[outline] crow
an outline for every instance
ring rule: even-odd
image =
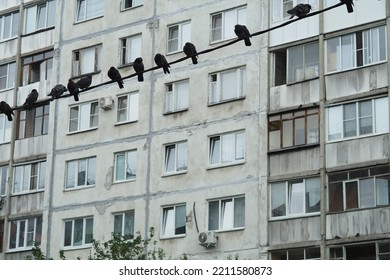
[[[169,69],[170,67],[164,55],[157,53],[154,58],[156,65],[163,68],[164,74],[170,73]]]
[[[194,44],[190,43],[191,42],[186,42],[186,43],[183,48],[183,50],[187,57],[191,57],[193,65],[198,63],[197,58],[198,57],[196,49]]]
[[[77,84],[70,79],[68,81],[67,88],[70,94],[73,95],[75,101],[79,101],[79,88]]]
[[[13,111],[9,104],[4,101],[1,101],[0,104],[0,113],[2,113],[6,115],[8,119],[8,121],[12,121],[12,115],[14,115]]]
[[[53,87],[51,91],[48,95],[49,96],[51,96],[51,101],[60,97],[63,93],[67,91],[67,89],[64,85],[60,84],[58,84],[54,87]]]
[[[352,13],[353,11],[353,7],[354,5],[353,0],[340,0],[341,2],[346,4],[347,9],[348,13]]]
[[[25,103],[22,105],[26,105],[28,110],[31,110],[33,108],[33,104],[36,103],[37,100],[39,95],[36,89],[33,89],[27,97]]]
[[[114,66],[111,66],[107,74],[110,79],[117,82],[118,85],[120,89],[124,88],[124,86],[121,74],[120,73]]]
[[[79,86],[77,87],[84,90],[86,89],[91,85],[92,81],[92,76],[90,75],[88,75],[83,77],[75,83]]]
[[[238,38],[244,40],[246,46],[251,46],[251,42],[250,40],[251,36],[249,31],[245,25],[240,25],[238,23],[235,27],[234,31]]]
[[[138,75],[138,82],[143,82],[144,80],[143,74],[144,68],[143,59],[140,57],[139,57],[135,59],[133,63],[133,67],[135,71]]]
[[[311,5],[307,4],[302,4],[302,3],[297,5],[291,9],[286,12],[292,16],[288,19],[292,19],[295,16],[299,17],[297,18],[302,18],[306,16],[310,11],[311,9]]]

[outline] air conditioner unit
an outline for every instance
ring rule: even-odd
[[[113,97],[107,96],[109,97],[103,97],[99,99],[99,107],[105,110],[111,110],[113,108],[113,104],[114,102],[112,98]]]
[[[210,247],[215,247],[217,242],[217,237],[216,237],[214,232],[210,231],[206,232],[201,232],[198,237],[199,243],[201,245],[207,248]]]

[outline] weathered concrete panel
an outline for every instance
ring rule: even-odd
[[[10,214],[12,215],[16,215],[29,214],[32,212],[39,211],[43,209],[44,207],[44,192],[35,192],[37,193],[33,193],[22,195],[11,196],[10,201],[11,205],[11,209]]]
[[[0,53],[2,54],[1,59],[7,58],[14,57],[16,56],[17,48],[17,40],[8,40],[10,41],[2,42],[0,45]]]
[[[21,0],[4,0],[0,1],[0,10],[10,9],[11,8],[19,6],[21,2]],[[23,2],[27,2],[29,1],[25,1]]]
[[[54,41],[55,29],[50,29],[52,30],[46,30],[45,32],[41,32],[34,34],[26,36],[22,38],[21,50],[21,54],[28,53],[49,47],[54,45]]]

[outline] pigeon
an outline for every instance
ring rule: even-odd
[[[67,91],[67,89],[64,85],[60,84],[58,84],[53,88],[52,88],[51,92],[47,95],[50,96],[51,96],[51,101],[54,101],[52,100],[59,98],[62,94],[63,96],[63,93]]]
[[[234,31],[238,38],[244,40],[246,46],[251,46],[251,42],[250,40],[251,36],[249,31],[245,25],[240,25],[238,23],[235,27]]]
[[[297,5],[291,9],[286,12],[292,16],[288,19],[292,19],[295,16],[299,17],[297,18],[302,18],[306,16],[310,11],[311,9],[311,5],[307,4],[302,4],[302,3]]]
[[[191,57],[193,64],[197,64],[198,63],[197,58],[198,57],[196,49],[193,43],[188,42],[184,45],[183,50],[187,57]]]
[[[117,82],[120,89],[124,88],[124,86],[122,78],[120,72],[115,67],[111,66],[107,74],[110,79]]]
[[[14,115],[14,114],[9,104],[4,101],[1,101],[0,104],[0,113],[4,113],[7,116],[8,120],[8,121],[12,121],[12,115]]]
[[[164,74],[170,73],[169,69],[170,67],[164,55],[157,53],[154,58],[155,63],[159,66],[163,68]]]
[[[25,103],[22,105],[26,105],[28,110],[31,110],[33,108],[33,104],[36,103],[37,100],[39,95],[36,89],[33,89],[27,97]]]
[[[340,0],[341,2],[346,4],[348,13],[352,13],[353,11],[353,7],[354,5],[353,0]]]
[[[77,84],[70,79],[68,81],[67,88],[70,94],[73,95],[75,101],[79,101],[79,88]]]
[[[81,78],[81,79],[76,82],[77,87],[84,90],[88,88],[91,85],[92,81],[92,76],[90,75],[88,75]]]
[[[143,74],[144,68],[143,59],[140,57],[139,57],[135,59],[133,63],[133,67],[135,71],[138,75],[138,82],[143,82],[144,80]]]

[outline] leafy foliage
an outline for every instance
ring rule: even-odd
[[[26,259],[29,260],[53,260],[53,258],[47,258],[42,251],[39,245],[35,244],[34,243],[34,247],[32,249],[32,255],[27,256]],[[61,260],[65,260],[65,258],[64,251],[62,250],[59,251],[59,256]]]

